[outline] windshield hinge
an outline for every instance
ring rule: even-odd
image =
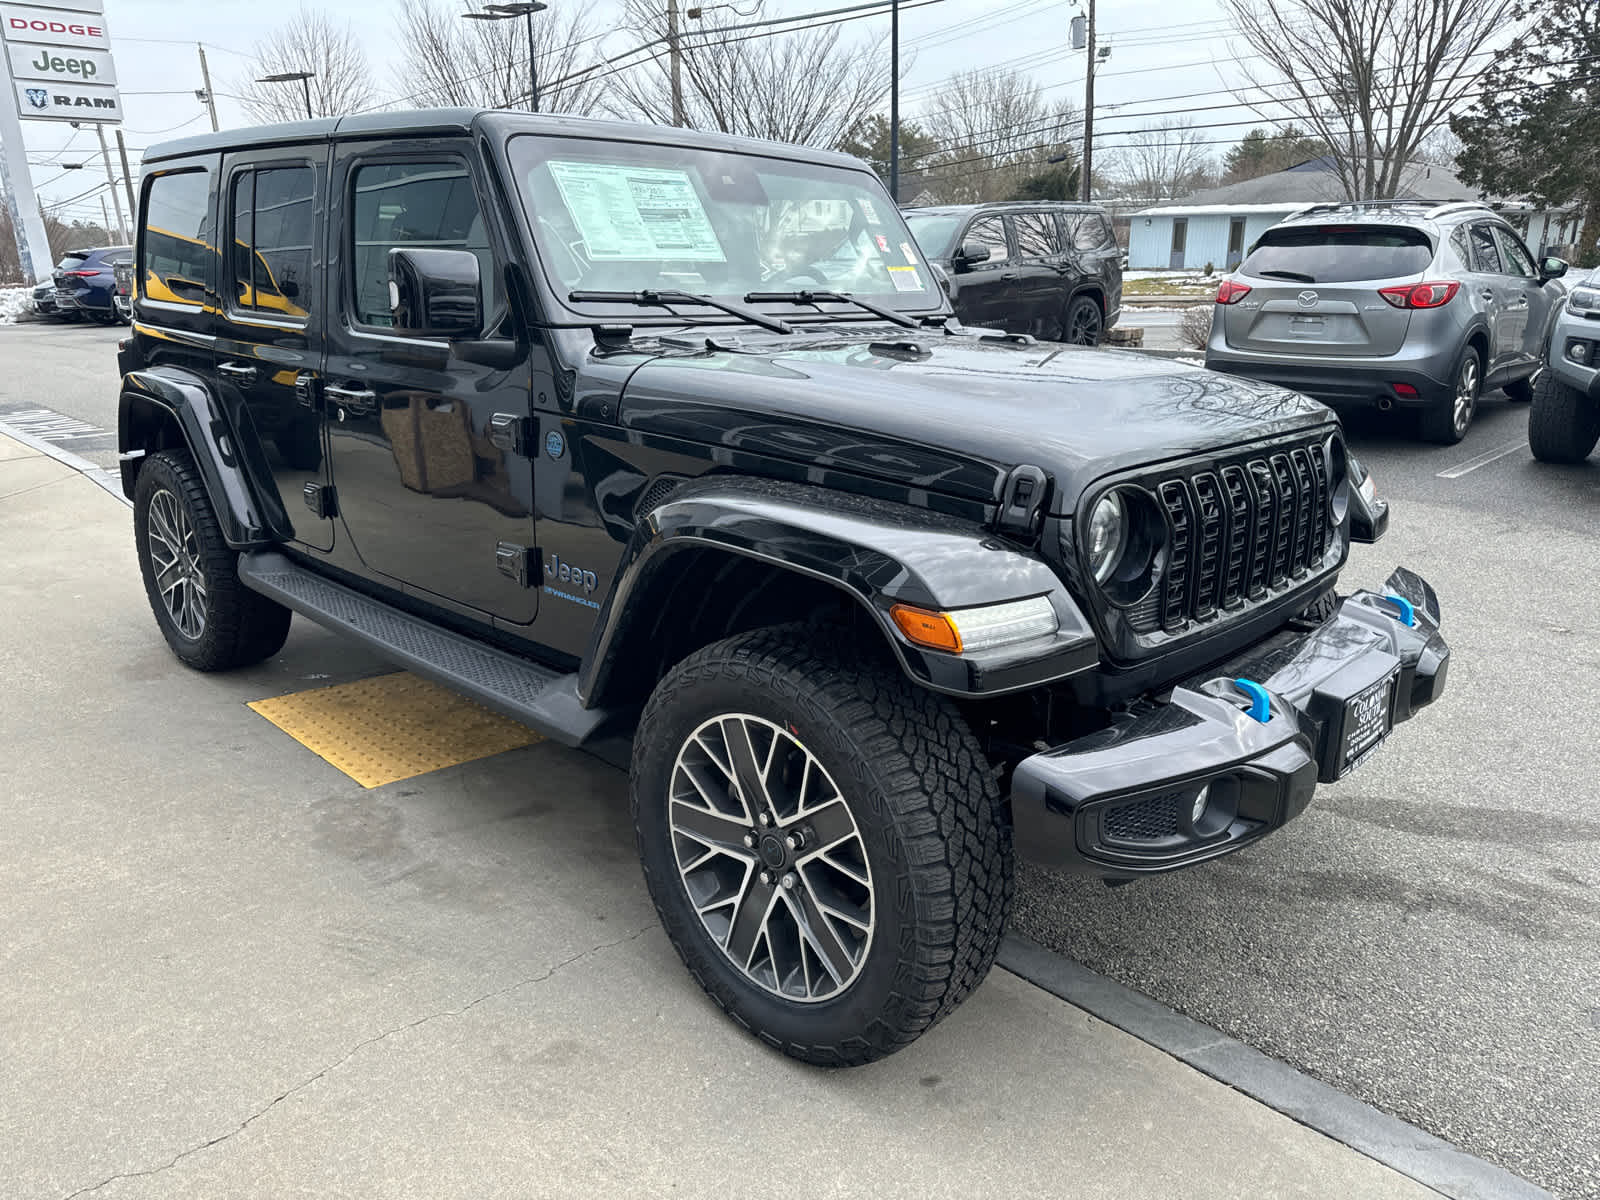
[[[527,417],[498,412],[491,415],[488,427],[488,441],[496,448],[517,455],[527,456],[533,437],[532,420]]]
[[[601,324],[593,327],[593,338],[598,349],[605,350],[615,350],[625,348],[631,343],[635,328],[629,324]]]
[[[1048,496],[1049,480],[1043,470],[1030,464],[1016,466],[1008,475],[1002,493],[1001,503],[995,521],[995,531],[1025,539],[1033,538],[1039,533],[1041,516]]]

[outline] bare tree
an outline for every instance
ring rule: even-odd
[[[1286,110],[1328,146],[1342,187],[1352,200],[1396,196],[1422,143],[1473,88],[1494,57],[1482,51],[1507,33],[1514,0],[1223,0],[1224,8],[1262,65],[1241,68],[1252,86],[1238,96],[1264,117]]]
[[[1143,200],[1155,200],[1179,197],[1216,182],[1217,168],[1203,134],[1185,121],[1107,136],[1121,144],[1106,151],[1107,173],[1125,197]]]
[[[839,25],[736,32],[736,18],[710,8],[680,35],[683,103],[686,126],[791,143],[836,148],[871,116],[889,89],[888,59],[878,48],[862,44],[843,44]],[[645,43],[659,43],[652,56],[631,63],[614,76],[615,91],[608,105],[615,113],[667,125],[673,120],[665,6],[647,0],[629,0],[627,13]]]
[[[464,19],[460,6],[440,5],[434,0],[403,0],[399,12],[398,32],[404,58],[394,78],[410,102],[422,105],[482,107],[527,107],[530,93],[528,26],[523,19],[486,21]],[[595,39],[585,9],[570,7],[558,13],[554,7],[533,17],[532,35],[539,87],[539,110],[587,115],[596,109],[606,89],[593,67]]]
[[[233,88],[251,119],[258,122],[292,121],[306,118],[305,92],[300,82],[262,83],[257,79],[267,75],[311,70],[315,75],[308,81],[311,111],[314,116],[337,116],[369,106],[374,96],[372,77],[363,47],[350,25],[338,25],[322,13],[303,9],[270,36],[255,44],[248,70],[234,81]]]
[[[1082,134],[1082,115],[1070,102],[1048,103],[1036,81],[1018,71],[990,71],[961,72],[946,80],[920,119],[937,147],[937,156],[927,161],[928,184],[944,202],[978,202],[1010,197],[1025,179],[1040,174],[1052,158],[1077,163],[1076,141]]]

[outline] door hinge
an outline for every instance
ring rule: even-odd
[[[324,519],[331,518],[337,514],[337,501],[336,490],[333,485],[308,482],[303,485],[303,496],[307,507],[317,516]]]
[[[512,579],[521,587],[537,586],[539,581],[536,573],[530,573],[529,562],[537,562],[539,557],[537,549],[506,542],[498,542],[495,549],[496,566],[500,573]]]
[[[298,404],[303,408],[316,410],[318,401],[318,382],[316,376],[306,371],[300,371],[295,378],[295,393]]]
[[[525,456],[529,455],[533,439],[533,423],[530,418],[506,413],[493,413],[488,422],[488,440],[494,446],[504,451]]]

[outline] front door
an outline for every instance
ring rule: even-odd
[[[1003,218],[997,214],[975,217],[959,240],[958,245],[976,244],[986,247],[990,254],[988,259],[965,268],[954,276],[954,300],[958,317],[962,322],[1019,333],[1027,332],[1015,315],[1013,290],[1016,279]]]
[[[328,550],[333,547],[334,523],[320,513],[319,489],[326,483],[325,446],[316,392],[323,365],[322,313],[324,308],[321,233],[316,197],[325,192],[326,149],[313,159],[304,148],[233,154],[224,163],[221,197],[222,263],[214,356],[220,386],[235,390],[256,431],[264,458],[295,539],[313,549]]]
[[[338,264],[340,320],[329,320],[325,395],[330,461],[338,512],[363,566],[377,578],[421,599],[464,607],[515,624],[527,624],[536,614],[538,567],[534,543],[532,463],[528,457],[491,444],[490,425],[494,414],[530,417],[530,375],[526,357],[510,369],[470,362],[451,343],[394,334],[388,287],[388,250],[408,246],[472,251],[479,258],[487,337],[510,330],[503,280],[504,247],[498,249],[471,144],[439,141],[432,148],[385,154],[356,145],[339,148],[333,161],[337,242],[329,257]],[[526,581],[514,575],[524,565]]]
[[[1509,335],[1513,363],[1520,359],[1523,364],[1537,362],[1543,350],[1543,338],[1553,292],[1542,284],[1532,257],[1524,244],[1510,228],[1496,225],[1495,230],[1500,246],[1502,263],[1507,273],[1505,284],[1511,315]]]
[[[1169,269],[1182,269],[1185,265],[1186,242],[1187,234],[1187,218],[1173,218],[1171,246],[1169,257]]]

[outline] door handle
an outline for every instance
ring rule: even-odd
[[[1001,281],[1014,281],[1019,277],[1017,272],[1004,272],[999,277]]]
[[[253,382],[257,374],[256,368],[252,365],[230,362],[224,362],[217,367],[218,373],[228,379],[242,383]]]
[[[376,408],[376,395],[371,389],[349,388],[326,384],[323,389],[324,395],[330,398],[339,406],[347,410],[354,415],[364,415],[372,413]]]

